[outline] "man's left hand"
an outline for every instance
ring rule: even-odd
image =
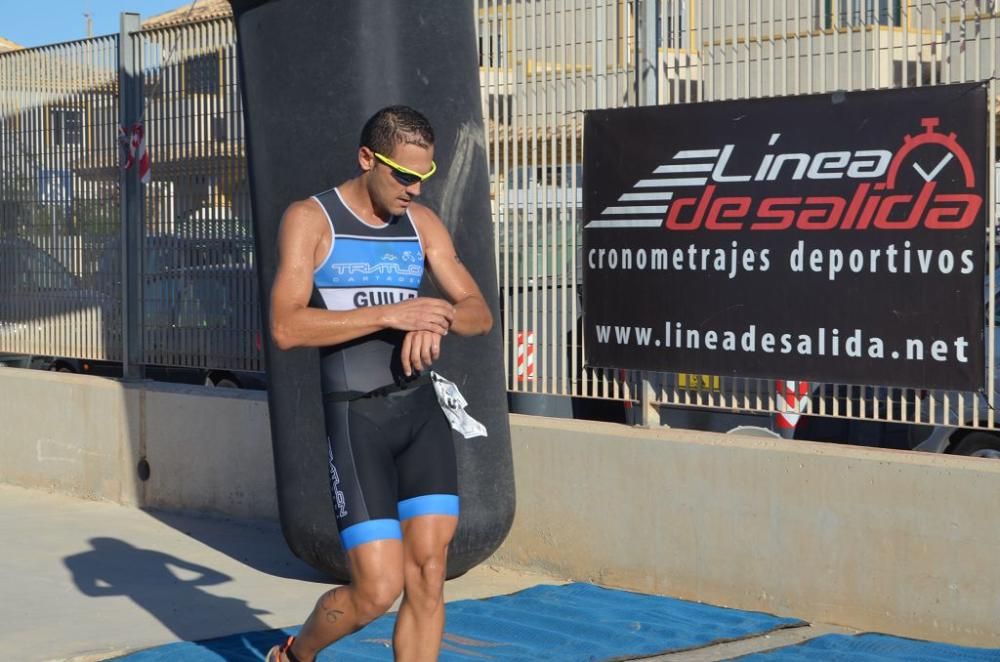
[[[404,338],[401,350],[401,361],[404,374],[408,377],[412,375],[413,370],[421,371],[430,368],[433,363],[440,355],[440,345],[442,336],[436,333],[428,331],[408,331]]]

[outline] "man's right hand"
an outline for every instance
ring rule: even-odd
[[[387,306],[387,318],[390,327],[405,331],[429,331],[443,336],[447,334],[455,315],[455,307],[447,301],[441,299],[429,297],[418,297]]]

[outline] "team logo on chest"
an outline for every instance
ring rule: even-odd
[[[424,256],[416,239],[391,240],[374,241],[370,240],[338,237],[335,246],[332,258],[324,268],[324,279],[334,286],[366,284],[400,287],[419,286],[423,271]]]

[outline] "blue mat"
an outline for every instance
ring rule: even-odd
[[[541,585],[510,595],[448,603],[447,622],[440,661],[447,662],[497,660],[533,662],[539,660],[580,661],[621,660],[695,648],[767,633],[777,629],[806,625],[801,620],[723,608],[664,597],[633,593],[578,583],[561,586]],[[236,635],[204,641],[171,644],[120,658],[132,662],[162,662],[177,660],[200,662],[261,660],[271,646],[296,633],[298,628]],[[391,640],[396,614],[387,614],[362,630],[326,649],[317,659],[322,662],[392,661]]]
[[[846,635],[833,634],[817,637],[802,643],[773,650],[739,657],[733,660],[760,662],[791,662],[823,660],[850,662],[879,662],[896,660],[910,662],[936,662],[944,660],[951,662],[1000,662],[1000,649],[974,648],[891,636],[873,633]]]

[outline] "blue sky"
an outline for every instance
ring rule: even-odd
[[[0,36],[26,47],[30,47],[85,38],[86,34],[85,12],[91,14],[93,21],[93,36],[116,33],[119,28],[119,14],[124,11],[137,12],[143,19],[186,4],[191,0],[0,0]]]

